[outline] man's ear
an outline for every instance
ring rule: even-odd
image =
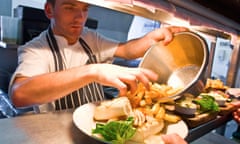
[[[53,8],[52,4],[47,2],[44,7],[45,15],[46,13],[47,18],[51,19],[53,16]]]

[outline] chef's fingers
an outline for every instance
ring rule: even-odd
[[[174,33],[175,33],[187,31],[189,31],[186,27],[172,26],[168,27],[167,28],[168,31],[165,31],[165,38],[163,40],[163,44],[165,45],[169,44],[172,40],[174,36],[173,37]]]
[[[119,91],[119,96],[126,96],[128,91],[130,90],[132,94],[133,93],[137,90],[137,88],[138,84],[137,79],[135,75],[127,74],[123,77],[119,78],[117,78],[113,80],[112,81],[110,85],[118,89]]]
[[[171,33],[176,33],[180,32],[189,31],[189,29],[185,27],[175,26],[172,26],[168,27],[168,28]]]
[[[120,78],[120,82],[121,81],[127,85],[127,90],[130,90],[132,94],[133,93],[137,90],[137,88],[138,83],[137,76],[136,75],[128,74],[129,75],[126,74],[125,76]],[[124,94],[124,95],[127,93],[123,93],[126,91],[121,91],[120,89],[120,93],[121,95]]]
[[[175,133],[170,134],[162,135],[162,138],[164,142],[164,144],[187,144],[187,142],[177,134]]]
[[[233,117],[235,121],[239,124],[240,124],[240,113],[238,111],[234,111],[236,112],[233,112]]]
[[[140,73],[137,75],[135,76],[137,76],[137,80],[142,83],[143,83],[146,89],[149,90],[150,90],[150,85],[148,84],[152,81],[156,81],[158,77],[158,75],[154,72],[150,70],[142,68],[139,68]]]
[[[130,90],[132,94],[133,93],[137,90],[138,83],[142,83],[148,91],[150,88],[150,82],[152,81],[156,81],[158,77],[158,75],[152,71],[147,69],[141,68],[135,68],[133,69],[128,69],[128,72],[124,74],[125,75],[119,77],[119,78],[122,82],[126,83],[127,87],[128,85],[128,90]]]
[[[156,81],[158,77],[158,75],[152,71],[148,69],[141,68],[137,68],[135,69],[131,69],[130,75],[132,75],[132,76],[131,80],[129,76],[125,76],[120,80],[122,80],[128,83],[130,87],[132,93],[134,93],[137,88],[137,85],[135,84],[142,83],[148,91],[149,89],[150,91],[150,82],[152,81]],[[135,79],[132,78],[136,77],[135,78]]]
[[[119,79],[113,79],[110,85],[109,83],[109,86],[112,86],[116,88],[117,90],[118,88],[119,94],[117,95],[123,96],[124,94],[125,96],[128,90],[128,87],[126,83],[125,83]]]

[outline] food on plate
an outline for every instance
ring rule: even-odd
[[[173,102],[174,102],[174,100],[169,98],[164,99],[164,101],[161,99],[169,96],[169,94],[172,95],[172,91],[175,91],[177,94],[177,90],[173,90],[173,88],[164,84],[160,85],[161,84],[155,83],[151,84],[149,92],[145,87],[144,87],[142,83],[139,83],[136,92],[133,94],[132,95],[129,91],[127,95],[127,96],[130,102],[134,112],[134,110],[138,110],[141,112],[146,116],[146,115],[151,116],[156,119],[158,120],[162,120],[163,119],[169,122],[173,122],[173,123],[177,122],[182,119],[178,116],[170,114],[166,115],[167,114],[165,109],[163,105],[165,105],[162,103]],[[168,92],[171,91],[171,94]]]
[[[168,97],[180,92],[179,91],[183,89],[181,88],[174,88],[165,84],[161,84],[155,83],[151,84],[150,82],[150,90],[148,91],[141,82],[140,84],[139,82],[136,92],[132,93],[129,91],[127,94],[128,99],[129,99],[131,104],[133,108],[139,107],[143,107],[149,105],[151,105],[157,103],[173,102],[174,100]]]
[[[221,106],[225,106],[226,104],[226,102],[231,102],[230,96],[227,91],[228,91],[229,87],[225,85],[224,84],[220,79],[207,79],[207,80],[204,91],[202,94],[203,95],[208,95],[213,97],[220,107]]]
[[[144,142],[144,140],[150,136],[154,135],[160,132],[164,127],[164,123],[163,119],[159,121],[159,120],[152,118],[154,117],[148,116],[146,118],[146,122],[140,126],[136,128],[138,129],[137,130],[136,132],[130,140],[136,142]]]
[[[228,89],[228,86],[224,85],[224,83],[219,79],[212,79],[208,78],[205,85],[205,90],[208,91],[212,89],[216,89],[226,91],[224,90]]]
[[[175,111],[178,113],[188,115],[195,115],[197,111],[197,105],[193,103],[190,104],[193,106],[189,107],[186,107],[186,105],[182,105],[176,104],[175,107]]]
[[[195,99],[195,96],[192,95],[188,93],[185,93],[182,97],[181,99],[177,100],[176,99],[175,107],[175,111],[178,113],[188,115],[195,115],[197,111],[198,105],[192,101]]]
[[[133,127],[133,117],[129,117],[129,118],[125,120],[113,121],[109,122],[105,124],[99,123],[96,124],[96,128],[92,130],[92,133],[95,134],[101,134],[102,137],[107,141],[112,143],[113,144],[123,144],[132,137],[136,132],[136,128]]]
[[[200,96],[205,95],[207,95],[213,97],[220,107],[221,106],[225,106],[225,104],[228,98],[226,98],[223,94],[218,91],[211,91],[208,93],[201,93]]]
[[[201,95],[197,98],[192,101],[194,102],[200,106],[199,111],[200,113],[211,112],[219,112],[219,110],[220,110],[218,105],[214,98],[212,96],[201,94],[203,95]]]
[[[226,94],[230,95],[228,96],[236,99],[239,99],[240,97],[240,88],[229,88],[226,90]]]
[[[224,106],[224,105],[226,101],[226,97],[225,99],[224,96],[219,93],[219,91],[212,91],[208,93],[201,93],[197,96],[195,96],[191,94],[185,93],[180,99],[176,100],[175,107],[175,111],[178,113],[190,116],[193,116],[204,113],[209,113],[214,112],[212,113],[219,112],[220,110],[220,106]]]
[[[167,112],[164,107],[164,103],[174,101],[171,99],[169,99],[163,103],[161,100],[162,97],[168,97],[170,92],[172,95],[173,90],[165,85],[164,86],[157,84],[152,84],[148,92],[141,82],[140,84],[139,82],[137,90],[134,94],[128,93],[126,97],[117,97],[112,100],[100,102],[102,103],[96,107],[94,114],[94,119],[97,123],[96,127],[93,131],[94,134],[99,133],[105,140],[110,141],[109,139],[104,136],[107,133],[100,131],[104,129],[108,133],[112,131],[108,125],[118,125],[115,123],[122,123],[127,121],[132,117],[131,125],[133,129],[135,128],[136,130],[133,135],[131,134],[126,134],[128,138],[121,138],[126,136],[123,134],[119,135],[121,140],[117,140],[118,142],[132,141],[141,143],[145,143],[145,140],[149,140],[149,137],[152,137],[157,134],[160,134],[166,125],[166,123],[176,123],[182,119],[178,116]],[[129,139],[128,135],[132,135]],[[111,140],[111,142],[115,141],[116,140]]]
[[[177,105],[182,106],[180,107],[185,107],[191,109],[196,109],[197,107],[197,105],[196,104],[191,101],[193,100],[189,100],[185,99],[187,100],[183,100],[177,103]]]
[[[107,120],[124,116],[128,116],[131,113],[132,109],[129,101],[127,97],[119,97],[119,98],[107,101],[105,101],[101,102],[99,106],[96,107],[94,114],[94,119],[97,120]]]
[[[178,115],[166,113],[164,116],[164,120],[171,123],[176,123],[181,120],[181,117],[177,116]]]

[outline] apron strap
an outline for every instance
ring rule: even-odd
[[[86,103],[98,101],[104,99],[104,94],[102,86],[100,84],[93,82],[82,88],[73,92],[68,95],[61,98],[55,101],[55,109],[57,110],[61,110],[71,108],[75,108]],[[48,31],[46,37],[52,53],[54,58],[55,69],[56,71],[60,71],[66,69],[64,66],[63,59],[60,52],[57,42],[50,27],[49,26]],[[80,37],[79,41],[89,58],[88,63],[97,63],[97,61],[96,57],[86,42],[81,38]]]
[[[47,40],[50,47],[52,53],[54,57],[55,69],[57,71],[63,70],[64,68],[63,64],[63,60],[59,49],[55,38],[52,31],[50,27],[48,29],[47,36]]]
[[[89,63],[97,63],[97,61],[96,56],[95,56],[90,48],[86,42],[81,38],[80,37],[79,42],[82,46],[85,52],[88,56],[89,58]]]

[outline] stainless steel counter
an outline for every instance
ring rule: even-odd
[[[72,111],[64,111],[62,112],[39,114],[28,115],[16,117],[14,118],[0,119],[0,143],[3,144],[77,144],[98,144],[98,142],[93,139],[91,139],[84,134],[75,127],[72,118]]]
[[[100,142],[90,138],[80,131],[74,124],[72,119],[72,115],[73,111],[69,110],[67,111],[57,112],[51,113],[37,114],[33,114],[22,116],[12,118],[0,119],[0,144],[46,144],[44,143],[51,144],[100,144]],[[225,124],[229,119],[230,121],[231,116],[227,115],[226,116],[220,117],[212,121],[193,129],[189,130],[189,134],[186,139],[189,142],[194,140],[198,138],[216,128],[220,126]]]

